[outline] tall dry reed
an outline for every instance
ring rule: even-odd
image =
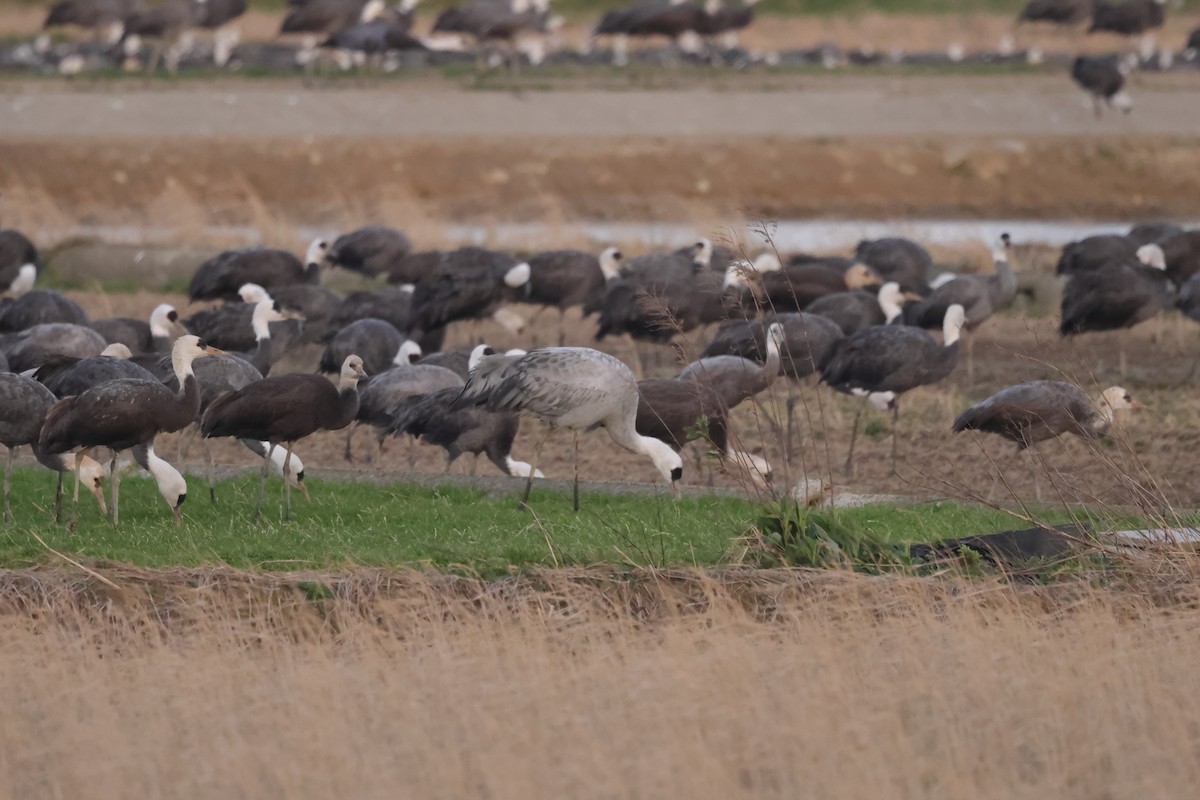
[[[352,578],[318,591],[316,585],[206,573],[138,576],[135,590],[40,578],[0,586],[0,796],[261,797],[1157,797],[1190,796],[1200,777],[1200,688],[1196,610],[1187,602],[1162,609],[1137,592],[1097,592],[1076,586],[1042,589],[807,573],[646,573],[632,578],[592,573],[548,573],[501,583],[417,576]],[[108,573],[126,588],[134,578]]]

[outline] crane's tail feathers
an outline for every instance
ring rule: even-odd
[[[39,437],[39,449],[49,454],[60,453],[73,448],[74,444],[68,435],[68,420],[64,419],[75,407],[76,396],[69,396],[61,399],[50,408],[43,422]]]

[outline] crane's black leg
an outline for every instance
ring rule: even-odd
[[[348,426],[347,429],[344,454],[344,460],[348,463],[353,463],[352,444],[353,435],[357,427],[357,423],[355,422]]]
[[[265,487],[271,460],[276,444],[271,442],[268,447],[261,470],[260,477],[260,483],[257,496],[254,518],[255,523],[259,519],[265,492]]]
[[[114,449],[111,454],[110,461],[111,501],[112,508],[111,509],[110,520],[115,529],[119,523],[119,475],[117,467],[117,460],[118,452]]]
[[[898,402],[893,400],[892,407],[892,431],[893,435],[892,462],[892,467],[891,469],[892,475],[897,475],[898,437]]]
[[[11,480],[15,451],[14,447],[10,446],[8,448],[4,481],[4,518],[6,522],[11,522],[13,518],[10,496],[11,488]]]
[[[282,471],[285,497],[284,522],[290,521],[291,515],[291,485],[289,479],[293,444],[290,442],[286,444],[286,453]]]
[[[853,454],[861,416],[862,412],[862,407],[860,404],[855,415],[847,458],[844,467],[844,474],[849,477],[852,473],[853,465]]]
[[[64,481],[64,470],[60,468],[57,473],[56,492],[54,508],[55,524],[61,524],[62,520],[63,485]]]
[[[573,508],[574,512],[578,513],[580,509],[579,470],[579,437],[578,430],[573,430]]]
[[[517,506],[521,509],[528,509],[529,505],[529,499],[533,482],[533,478],[539,466],[542,449],[551,432],[552,429],[548,429],[535,446],[534,457],[530,469],[525,489],[521,500]]]
[[[210,503],[215,504],[215,474],[213,456],[211,450],[211,441],[205,438],[204,443],[206,462],[206,472],[210,497]]]
[[[559,310],[559,333],[558,344],[560,347],[565,345],[565,314],[566,312],[564,308],[560,307]]]

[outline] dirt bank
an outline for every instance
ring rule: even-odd
[[[1200,215],[1200,150],[1194,137],[1067,140],[1055,138],[995,139],[818,140],[775,136],[692,138],[538,138],[533,140],[304,138],[285,139],[0,141],[0,186],[4,187],[4,223],[29,230],[46,245],[80,224],[157,226],[181,242],[194,241],[208,226],[253,225],[269,240],[293,246],[297,224],[350,228],[378,219],[402,225],[421,243],[435,244],[436,228],[447,222],[538,221],[551,233],[557,220],[660,220],[712,225],[733,219],[831,217],[902,218],[908,216],[1142,218],[1160,216],[1190,218]]]

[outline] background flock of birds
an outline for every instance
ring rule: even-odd
[[[669,47],[640,50],[632,55],[659,62],[687,58],[706,63],[821,63],[830,67],[846,63],[900,62],[926,64],[1009,60],[1042,61],[1048,57],[1035,47],[1018,52],[1010,35],[994,51],[969,57],[960,45],[950,44],[944,53],[880,53],[869,47],[845,54],[832,45],[784,53],[751,53],[738,47],[736,34],[754,21],[756,0],[645,0],[605,13],[594,27],[588,47],[570,50],[557,37],[564,20],[550,11],[549,0],[471,0],[438,13],[424,35],[418,35],[417,0],[389,6],[382,0],[289,0],[277,42],[242,43],[236,20],[247,10],[246,0],[64,0],[52,6],[45,21],[46,30],[81,29],[91,34],[91,40],[55,43],[48,35],[0,53],[0,68],[55,70],[69,74],[119,65],[154,70],[162,63],[172,72],[184,61],[313,71],[326,53],[344,69],[387,59],[389,69],[408,63],[475,58],[495,64],[607,61],[629,63],[629,38],[668,40]],[[1138,39],[1138,46],[1125,55],[1055,57],[1071,64],[1073,78],[1100,102],[1128,111],[1130,104],[1123,90],[1125,77],[1133,68],[1169,69],[1177,62],[1195,64],[1200,46],[1200,28],[1177,47],[1158,47],[1153,34],[1165,21],[1166,0],[1030,0],[1017,21],[1075,28],[1087,22],[1087,33],[1102,32]],[[415,53],[417,60],[406,62],[399,56]],[[607,50],[600,51],[599,41],[608,41]]]
[[[815,377],[833,388],[893,412],[893,460],[898,402],[904,392],[945,379],[956,367],[964,337],[1013,300],[1018,288],[1007,234],[995,248],[992,274],[935,274],[933,259],[920,244],[900,237],[862,241],[851,256],[763,253],[751,260],[703,239],[684,249],[625,258],[619,250],[538,252],[521,261],[509,253],[476,247],[418,252],[398,229],[372,225],[331,240],[316,239],[302,258],[286,250],[257,248],[226,250],[198,267],[189,285],[189,299],[220,302],[184,318],[170,305],[156,306],[145,319],[90,319],[81,307],[60,293],[35,288],[40,262],[35,246],[17,230],[0,230],[0,442],[10,449],[5,481],[6,514],[13,448],[29,444],[40,463],[60,473],[56,513],[61,512],[62,474],[74,470],[76,510],[81,483],[105,506],[102,485],[107,471],[91,457],[107,449],[113,524],[118,520],[119,455],[127,451],[154,479],[177,518],[188,487],[179,472],[153,449],[158,434],[193,428],[207,438],[234,437],[263,459],[256,517],[270,471],[284,476],[286,515],[292,486],[306,492],[296,442],[317,431],[369,426],[379,437],[408,436],[444,448],[448,467],[461,453],[483,454],[504,473],[533,481],[545,437],[539,438],[532,465],[511,458],[522,412],[575,435],[575,501],[578,508],[578,434],[602,426],[617,445],[647,458],[675,492],[684,471],[680,452],[690,439],[706,439],[727,468],[766,488],[772,468],[762,457],[733,448],[729,411],[784,381]],[[1067,276],[1059,328],[1063,336],[1130,327],[1174,307],[1200,321],[1200,231],[1159,222],[1068,243],[1062,251],[1057,270]],[[1095,402],[1069,382],[1039,381],[1006,389],[961,414],[952,428],[993,431],[1024,447],[1063,432],[1094,437],[1135,402],[1123,388],[1111,387]],[[593,339],[615,336],[667,345],[681,333],[716,327],[702,353],[673,377],[642,379],[635,346],[632,366],[590,347],[567,346],[566,310],[577,307],[598,320]],[[484,344],[462,350],[443,350],[446,328],[493,317],[515,331],[523,330],[516,303],[559,309],[559,345],[497,354]],[[298,340],[324,345],[318,374],[271,374],[282,351]],[[381,278],[382,288],[342,296],[321,285],[322,272],[336,267]],[[856,415],[847,461],[850,468],[859,420]]]

